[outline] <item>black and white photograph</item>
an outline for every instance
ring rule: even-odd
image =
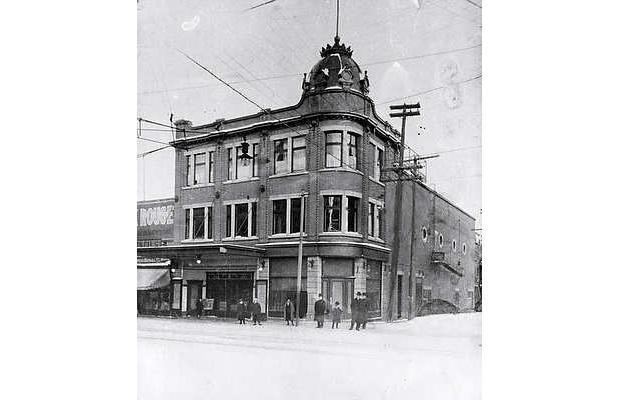
[[[482,289],[481,170],[481,4],[464,0],[322,1],[198,1],[138,0],[137,233],[138,394],[140,399],[271,397],[371,399],[474,399],[480,397]]]
[[[275,400],[428,400],[619,399],[616,362],[620,357],[620,332],[615,310],[620,274],[614,252],[619,225],[617,109],[620,77],[618,6],[611,2],[547,1],[533,3],[473,0],[128,0],[100,2],[31,0],[3,4],[0,20],[3,59],[0,77],[2,124],[0,251],[2,318],[0,399]]]

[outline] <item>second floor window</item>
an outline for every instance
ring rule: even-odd
[[[352,232],[358,232],[358,227],[359,205],[360,199],[356,197],[347,196],[347,231]]]
[[[382,220],[382,207],[378,204],[371,202],[368,203],[369,208],[368,217],[368,236],[373,237],[379,239],[383,239]]]
[[[300,196],[295,198],[272,200],[273,214],[273,227],[272,234],[291,234],[300,232],[301,218],[301,200]],[[304,228],[305,226],[305,220],[304,222]]]
[[[324,196],[324,232],[336,232],[341,230],[341,206],[342,196]]]
[[[212,228],[213,220],[212,208],[211,205],[206,207],[198,207],[185,209],[185,233],[184,238],[189,240],[212,239],[213,237],[213,232]]]
[[[325,168],[342,167],[342,132],[338,131],[333,131],[331,132],[326,132],[325,149]]]
[[[245,203],[230,204],[226,205],[226,238],[234,238],[253,237],[257,236],[257,229],[256,225],[257,215],[257,204],[255,201]]]
[[[287,233],[287,224],[286,220],[287,214],[287,199],[282,199],[280,200],[275,200],[272,202],[273,208],[273,234],[278,234]]]

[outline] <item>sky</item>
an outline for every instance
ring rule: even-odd
[[[175,119],[187,119],[198,125],[257,112],[258,108],[190,62],[180,51],[187,53],[262,107],[274,109],[298,103],[300,98],[302,77],[320,60],[320,48],[333,41],[336,27],[336,0],[138,0],[137,86],[137,117],[168,124],[171,112]],[[428,162],[427,183],[481,222],[481,74],[481,9],[465,0],[340,0],[339,31],[340,40],[352,48],[354,59],[369,75],[371,96],[380,116],[400,130],[400,120],[389,118],[389,104],[421,102],[421,116],[407,119],[406,143],[421,155],[440,154]],[[146,200],[174,196],[174,152],[169,148],[137,158],[137,200]],[[156,126],[142,123],[141,138],[168,143],[172,137],[171,132]],[[137,139],[137,155],[163,146],[159,143]]]

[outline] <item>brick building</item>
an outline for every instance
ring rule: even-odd
[[[352,51],[336,37],[334,44],[321,49],[321,59],[303,79],[301,100],[295,105],[232,119],[194,126],[191,121],[177,120],[175,140],[171,143],[176,149],[173,241],[163,246],[143,246],[138,248],[138,256],[170,259],[171,312],[191,313],[197,299],[206,298],[206,313],[221,316],[234,316],[239,298],[249,302],[255,295],[269,317],[282,317],[285,298],[295,298],[302,201],[304,210],[301,314],[312,318],[314,300],[320,292],[329,304],[338,301],[345,307],[345,318],[350,316],[350,303],[356,291],[368,293],[371,318],[385,315],[390,269],[392,184],[381,182],[383,166],[394,163],[399,144],[399,133],[378,116],[368,92],[369,79],[352,58]],[[468,251],[461,252],[461,246],[472,247],[473,219],[423,184],[408,182],[409,201],[414,186],[416,203],[413,261],[407,245],[403,244],[397,273],[399,277],[398,304],[402,318],[413,314],[416,285],[421,284],[422,292],[465,304],[469,291]],[[411,243],[411,207],[405,207],[401,243]],[[417,269],[420,280],[408,285],[412,260]],[[451,240],[457,240],[458,252],[445,251]],[[441,262],[430,259],[443,251],[444,258]],[[423,227],[427,238],[417,243]],[[443,236],[441,244],[429,245]]]

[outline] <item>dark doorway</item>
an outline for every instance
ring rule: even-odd
[[[197,281],[190,280],[187,284],[187,314],[192,315],[196,315],[196,301],[202,297],[202,281],[196,280]]]
[[[323,298],[327,303],[329,307],[334,307],[336,300],[340,303],[344,312],[342,317],[346,319],[351,318],[351,302],[353,298],[353,280],[346,278],[323,278],[323,285],[322,290]]]
[[[207,284],[206,295],[207,301],[212,300],[212,308],[206,310],[207,314],[223,317],[236,317],[237,305],[241,299],[248,305],[253,301],[253,274],[244,272],[223,272],[221,273],[207,273]]]
[[[401,318],[402,316],[402,280],[403,276],[402,275],[398,275],[397,284],[397,318]]]

